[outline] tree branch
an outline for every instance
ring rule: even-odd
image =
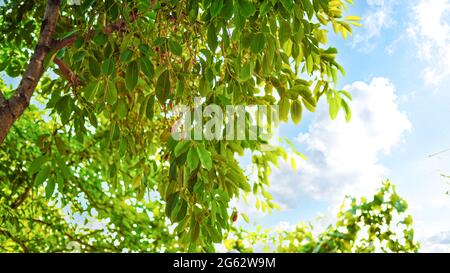
[[[40,36],[34,53],[24,73],[18,88],[10,100],[6,101],[0,108],[0,145],[2,144],[6,136],[13,124],[20,116],[28,106],[35,89],[44,71],[44,67],[43,65],[45,57],[47,56],[51,49],[52,36],[55,31],[60,9],[60,0],[48,0],[45,12],[44,19],[42,23]]]
[[[61,49],[67,46],[71,46],[78,38],[78,36],[76,35],[72,35],[74,36],[71,36],[61,40],[52,40],[51,45],[51,50],[59,51]]]
[[[58,65],[58,66],[65,78],[69,81],[72,86],[79,86],[81,83],[80,79],[78,77],[63,60],[56,58],[54,59],[54,63]]]
[[[28,185],[27,188],[25,190],[19,197],[11,206],[12,209],[16,209],[25,201],[28,196],[31,189],[30,185],[29,187]]]
[[[83,238],[88,237],[96,233],[101,232],[101,230],[95,230],[92,232],[87,234],[74,234],[79,236],[81,235],[81,237],[75,237],[68,232],[64,230],[60,227],[56,226],[52,223],[48,223],[48,222],[33,218],[30,219],[33,221],[42,224],[52,229],[55,229],[59,231],[66,236],[67,236],[70,241],[77,242],[81,245],[83,245],[90,249],[92,251],[98,251],[98,248],[108,249],[112,251],[118,251],[116,250],[118,249],[107,246],[101,246],[95,247],[97,246],[92,245],[85,241],[83,241]]]
[[[30,252],[29,249],[24,242],[19,239],[14,237],[8,230],[4,230],[0,229],[0,233],[9,238],[16,243],[21,247],[24,253],[28,253]]]

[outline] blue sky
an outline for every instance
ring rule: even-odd
[[[345,41],[332,34],[328,42],[339,49],[339,62],[346,68],[347,76],[341,78],[338,87],[350,90],[354,97],[352,105],[353,119],[349,124],[345,123],[343,115],[336,121],[329,121],[326,104],[322,104],[317,113],[307,115],[300,126],[283,125],[280,135],[289,137],[294,140],[299,150],[308,156],[308,162],[298,161],[299,168],[295,171],[286,164],[272,174],[271,192],[278,203],[284,208],[269,215],[260,215],[251,207],[238,203],[240,210],[258,216],[254,222],[265,227],[292,226],[302,220],[314,220],[318,215],[322,215],[319,225],[331,222],[339,204],[346,194],[370,196],[382,181],[389,178],[397,187],[399,194],[409,202],[409,211],[415,219],[416,234],[422,245],[422,251],[441,251],[450,252],[450,196],[445,193],[450,190],[450,184],[439,175],[446,172],[450,175],[450,152],[442,153],[433,157],[428,156],[450,148],[450,131],[448,119],[450,115],[450,26],[450,0],[415,0],[411,1],[373,0],[359,0],[347,13],[362,16],[364,27],[355,29],[353,37]]]

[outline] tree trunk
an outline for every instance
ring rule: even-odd
[[[0,92],[0,145],[2,144],[6,136],[13,124],[21,115],[28,106],[34,91],[44,71],[44,60],[50,51],[51,49],[52,38],[59,15],[60,5],[60,0],[48,0],[47,6],[45,12],[44,19],[42,23],[40,35],[35,51],[24,73],[18,88],[10,100],[6,100]]]

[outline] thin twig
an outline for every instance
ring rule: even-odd
[[[0,234],[2,234],[7,237],[14,241],[16,243],[22,248],[23,252],[28,253],[30,252],[29,249],[24,242],[19,239],[14,237],[10,232],[6,230],[0,229]]]
[[[29,185],[25,190],[19,197],[11,206],[12,209],[16,209],[25,201],[28,196],[31,189],[31,188]]]
[[[62,60],[58,58],[54,58],[54,63],[58,65],[58,66],[65,78],[69,81],[70,85],[77,87],[77,86],[81,85],[81,81],[78,77],[66,63]]]

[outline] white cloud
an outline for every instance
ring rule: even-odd
[[[430,238],[430,242],[438,243],[441,244],[445,244],[450,245],[450,231],[446,231],[448,232],[441,232],[435,235]]]
[[[292,205],[306,195],[318,200],[341,202],[345,194],[371,194],[374,189],[379,186],[381,181],[387,174],[387,170],[379,161],[380,156],[389,153],[394,146],[401,142],[404,134],[411,129],[411,125],[406,115],[398,109],[395,88],[387,78],[374,78],[369,85],[363,82],[356,82],[344,88],[353,94],[353,101],[351,106],[353,113],[351,123],[346,123],[342,114],[334,121],[330,120],[326,103],[321,104],[311,123],[307,132],[299,135],[300,151],[306,151],[309,161],[298,161],[298,171],[293,171],[288,165],[282,165],[279,169],[275,169],[271,179],[272,183],[270,190],[276,201],[286,204]]]
[[[450,0],[420,0],[415,2],[412,8],[411,21],[407,30],[409,37],[415,42],[418,49],[418,56],[428,64],[424,69],[424,78],[426,83],[432,86],[438,86],[444,79],[450,75]]]
[[[385,3],[384,0],[368,0],[366,1],[369,6],[384,6]]]
[[[355,33],[353,41],[353,46],[363,51],[367,52],[372,50],[375,46],[375,39],[379,37],[382,30],[391,26],[394,25],[395,22],[392,17],[392,12],[394,1],[390,0],[367,0],[367,4],[370,6],[369,11],[362,16],[362,20],[363,28],[355,28]]]
[[[442,232],[439,232],[434,235],[430,237],[421,244],[421,252],[440,253],[449,253],[450,251],[450,231],[446,231]]]

